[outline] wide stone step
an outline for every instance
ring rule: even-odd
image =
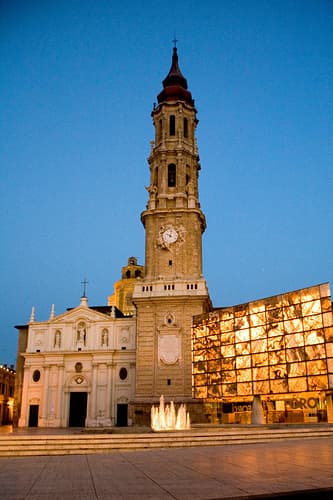
[[[142,449],[199,446],[206,446],[248,444],[290,439],[328,438],[333,439],[333,427],[288,428],[274,429],[260,428],[224,429],[218,428],[192,429],[187,431],[142,433],[106,434],[60,434],[18,435],[12,434],[0,435],[0,456],[21,456],[54,455],[86,454],[107,453],[118,450],[137,450]]]

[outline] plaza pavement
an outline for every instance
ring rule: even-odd
[[[116,451],[105,454],[0,458],[0,500],[107,500],[130,499],[150,500],[155,499],[200,500],[272,498],[293,499],[308,499],[312,498],[333,499],[333,438],[320,438],[318,439],[292,440],[252,444],[199,447],[192,448],[152,449],[141,451]]]

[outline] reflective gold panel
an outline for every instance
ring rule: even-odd
[[[237,383],[237,394],[242,395],[249,395],[253,394],[252,385],[251,381],[246,383]]]
[[[237,382],[241,382],[252,381],[252,370],[250,369],[244,369],[242,370],[237,370],[236,377],[237,375]]]
[[[237,356],[236,359],[236,368],[238,368],[238,369],[251,367],[251,356],[249,355],[247,356]]]
[[[304,377],[300,378],[295,378],[291,379],[288,381],[289,391],[292,392],[305,392],[308,390],[307,387],[307,379]]]
[[[258,368],[253,368],[253,379],[256,380],[268,380],[269,378],[269,372],[268,367],[262,367]]]
[[[255,367],[268,364],[268,354],[266,351],[265,353],[255,354],[253,354],[252,359],[252,366]]]
[[[288,366],[288,376],[289,378],[294,377],[305,376],[306,374],[306,363],[304,362],[301,362],[297,363],[289,363]]]

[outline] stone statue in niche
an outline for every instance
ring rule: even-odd
[[[103,347],[104,346],[108,346],[108,331],[107,329],[103,329],[102,334],[102,339],[101,337],[102,343],[101,341]]]
[[[80,322],[78,325],[77,330],[77,342],[82,344],[85,345],[86,343],[86,326],[84,322]]]
[[[54,338],[54,347],[60,347],[61,345],[61,333],[58,329],[55,333]]]

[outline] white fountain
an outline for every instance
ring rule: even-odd
[[[173,400],[169,405],[164,403],[164,398],[163,394],[160,398],[160,403],[159,407],[152,406],[151,411],[151,427],[154,431],[175,430],[183,430],[191,428],[190,423],[190,419],[189,414],[186,410],[186,404],[181,404],[177,412]]]

